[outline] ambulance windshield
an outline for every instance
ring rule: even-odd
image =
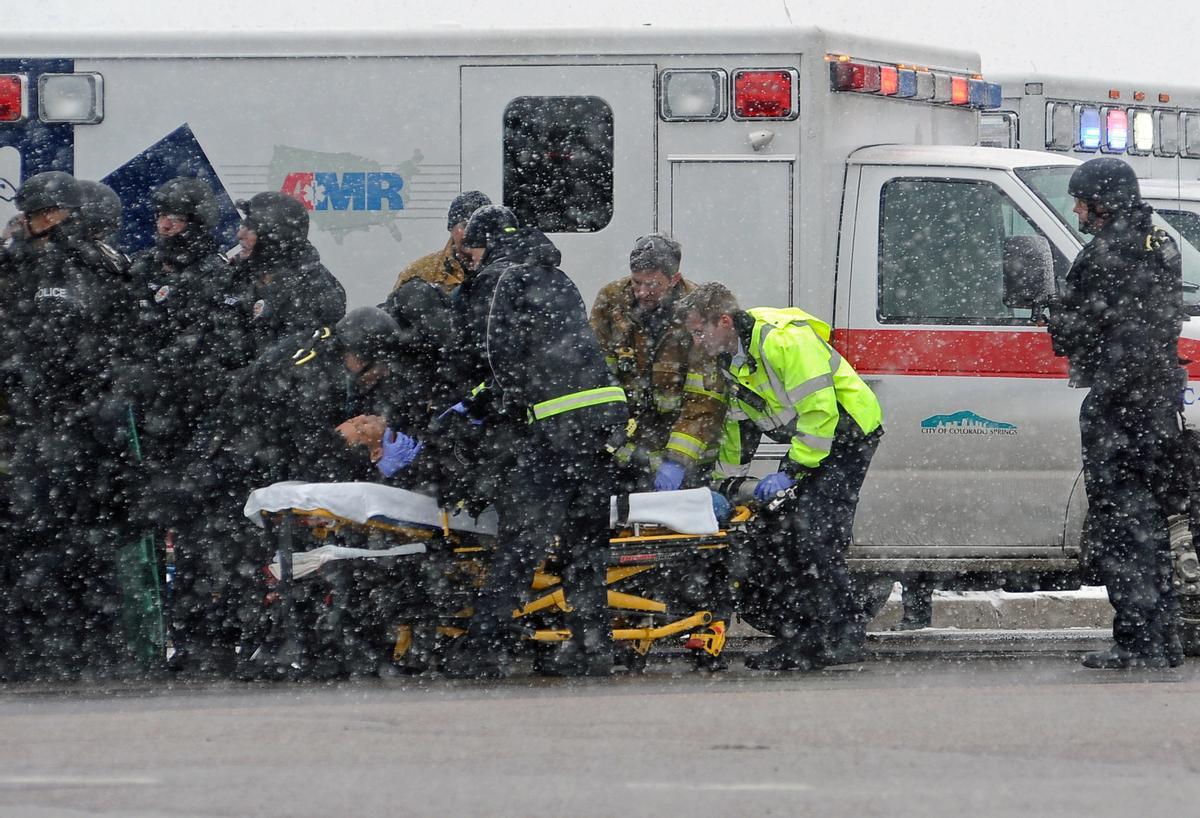
[[[1050,166],[1052,167],[1016,168],[1016,173],[1061,220],[1083,244],[1091,239],[1079,229],[1078,220],[1073,211],[1074,199],[1068,192],[1068,183],[1075,166]],[[1178,229],[1156,213],[1153,218],[1155,224],[1173,237],[1181,249],[1182,261],[1184,300],[1191,313],[1195,314],[1200,307],[1200,249],[1182,235]]]

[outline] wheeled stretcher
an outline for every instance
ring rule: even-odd
[[[404,665],[419,644],[441,644],[464,633],[496,539],[497,519],[490,510],[477,518],[440,509],[433,498],[399,488],[365,483],[281,483],[252,492],[244,514],[266,529],[278,556],[270,567],[278,634],[273,661],[300,670],[322,652],[311,643],[345,643],[348,629],[355,632],[350,640],[386,640],[394,660]],[[718,666],[734,601],[727,556],[737,530],[749,514],[744,508],[727,529],[719,527],[706,488],[612,498],[608,603],[619,660],[632,669],[641,670],[652,647],[671,638],[687,650],[699,666]],[[531,651],[571,636],[561,621],[570,603],[564,594],[553,553],[531,578],[529,601],[514,613],[514,625],[524,633]],[[349,617],[331,629],[316,624],[340,617]]]

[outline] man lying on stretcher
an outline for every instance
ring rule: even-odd
[[[195,440],[179,457],[179,484],[152,493],[165,521],[177,531],[175,592],[171,619],[178,666],[224,667],[238,642],[254,641],[262,598],[261,569],[269,560],[268,549],[257,532],[247,529],[241,511],[247,495],[256,488],[287,480],[320,482],[379,479],[371,458],[379,459],[383,428],[423,430],[428,423],[428,397],[415,394],[394,362],[403,357],[403,339],[393,319],[375,307],[353,309],[335,325],[273,347],[237,375],[221,401],[206,417]]]

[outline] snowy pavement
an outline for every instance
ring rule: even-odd
[[[1200,797],[1191,724],[1200,716],[1200,661],[1172,671],[1088,672],[1064,646],[1034,639],[1031,652],[921,655],[901,648],[892,657],[812,674],[759,674],[735,665],[722,674],[695,673],[682,662],[655,661],[645,674],[575,682],[522,676],[501,682],[455,682],[435,677],[322,685],[211,685],[62,691],[0,691],[0,815],[43,816],[443,815],[708,816],[748,815],[879,816],[1060,816],[1191,815]],[[980,631],[955,634],[956,640],[988,646],[1011,635]],[[895,635],[921,645],[937,637],[932,633]],[[872,636],[873,648],[893,635]]]

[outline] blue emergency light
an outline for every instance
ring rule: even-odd
[[[986,82],[985,101],[983,107],[991,109],[1000,108],[1003,102],[1002,87],[1000,83],[996,83]]]
[[[1079,144],[1081,149],[1091,151],[1099,149],[1101,142],[1100,114],[1098,109],[1093,107],[1081,107],[1079,113]]]
[[[968,82],[969,106],[984,109],[992,109],[999,108],[1002,104],[1002,86],[998,83],[992,83],[979,79],[970,79]]]
[[[968,103],[970,107],[977,108],[985,107],[987,92],[987,83],[980,79],[968,79]]]
[[[898,69],[898,86],[895,96],[902,98],[911,98],[917,96],[917,72],[909,69]]]

